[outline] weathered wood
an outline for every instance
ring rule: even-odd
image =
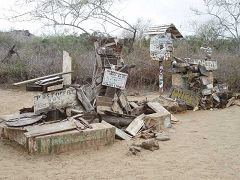
[[[169,96],[173,99],[179,99],[183,101],[188,105],[194,107],[198,106],[199,104],[200,99],[199,95],[195,93],[192,91],[184,89],[176,88],[175,87],[172,91],[171,95]]]
[[[143,126],[144,124],[144,120],[143,120],[145,116],[145,114],[143,114],[139,116],[134,119],[131,123],[126,129],[126,133],[127,132],[130,134],[134,136],[136,136],[136,135]]]
[[[106,89],[105,96],[113,99],[115,95],[116,91],[116,89],[112,87],[107,87]]]
[[[112,107],[113,112],[120,114],[123,114],[123,110],[122,109],[116,100],[115,102],[114,100]]]
[[[115,129],[115,135],[119,138],[123,140],[131,140],[132,137],[128,134],[124,132],[124,131],[116,127],[115,126],[116,131]],[[109,123],[103,120],[102,123],[105,124],[109,124]]]
[[[77,89],[77,96],[79,100],[82,104],[86,110],[87,111],[93,111],[94,109],[89,100],[85,94],[82,88],[78,88],[80,89]]]
[[[37,114],[44,112],[47,112],[51,110],[55,110],[55,109],[64,107],[75,106],[79,104],[78,99],[77,101],[76,89],[72,88],[66,88],[68,89],[53,92],[45,93],[39,94],[41,95],[34,96],[34,113]]]
[[[112,70],[108,69],[105,69],[104,76],[103,78],[102,85],[115,88],[122,89],[122,90],[125,89],[126,84],[127,80],[128,74],[117,71]]]
[[[97,113],[102,114],[104,114],[105,111],[107,111],[111,112],[112,110],[112,108],[107,106],[97,106]]]
[[[113,99],[109,97],[101,96],[97,96],[96,99],[96,106],[107,106],[111,107],[113,104]]]
[[[22,114],[16,114],[1,116],[0,119],[3,119],[8,126],[17,127],[19,127],[28,125],[33,124],[41,120],[43,117],[42,115],[38,116],[36,114],[32,113],[26,113]]]
[[[147,105],[156,112],[159,113],[169,114],[171,113],[167,111],[160,103],[156,102],[148,102]]]
[[[43,85],[47,85],[46,84],[54,82],[59,80],[63,80],[62,77],[57,76],[55,77],[49,78],[37,81],[37,82],[34,83],[36,84]]]
[[[76,123],[75,125],[74,121],[63,121],[62,122],[52,123],[52,124],[36,125],[31,127],[27,127],[26,129],[28,131],[24,134],[28,137],[34,137],[44,135],[60,132],[76,129]]]
[[[62,73],[58,73],[50,75],[45,76],[32,79],[16,83],[12,84],[16,86],[26,84],[35,82],[41,80],[57,76],[71,73],[73,72],[60,72]]]
[[[62,84],[54,85],[53,85],[46,87],[46,90],[44,87],[45,91],[45,92],[49,92],[63,89],[63,82]]]
[[[140,107],[134,102],[129,102],[130,106],[132,106],[134,108]]]
[[[65,72],[71,72],[72,70],[72,59],[69,54],[68,52],[64,51],[63,52],[63,62],[62,71]],[[63,83],[66,87],[66,85],[71,85],[72,81],[71,83],[72,79],[72,75],[70,74],[65,74],[64,76],[63,74],[64,81],[63,79]]]
[[[121,127],[125,127],[129,126],[129,125],[133,120],[133,118],[126,118],[113,116],[103,115],[101,117],[103,118],[101,119],[109,123],[110,123],[110,124],[120,128]]]

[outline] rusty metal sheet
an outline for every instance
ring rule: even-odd
[[[193,107],[197,107],[199,104],[200,99],[199,95],[195,93],[192,91],[179,88],[174,88],[172,91],[171,95],[169,96],[173,99],[179,99],[183,101],[188,105]]]
[[[126,85],[128,75],[127,73],[123,73],[118,71],[107,69],[105,69],[104,75],[102,83],[102,85],[115,88],[124,90]]]
[[[37,114],[44,112],[48,112],[50,110],[54,110],[54,109],[66,107],[78,105],[79,104],[77,98],[76,89],[72,88],[68,88],[64,90],[63,90],[39,94],[41,95],[34,96],[33,100],[34,102],[34,113]]]

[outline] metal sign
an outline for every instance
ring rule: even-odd
[[[150,55],[153,60],[161,61],[167,58],[165,57],[168,56],[169,56],[169,52],[171,52],[173,48],[172,45],[172,41],[171,37],[166,36],[168,35],[163,34],[159,34],[159,35],[152,36],[150,40]]]
[[[116,88],[124,90],[126,85],[128,74],[113,70],[107,69],[105,69],[104,76],[103,78],[102,85],[111,87]]]
[[[64,107],[73,106],[77,105],[78,103],[76,91],[77,90],[73,88],[69,88],[67,89],[58,91],[47,93],[43,93],[34,97],[33,102],[34,100],[34,113],[37,114],[51,110]]]
[[[196,59],[186,58],[185,60],[190,64],[198,65],[199,64],[203,66],[205,66],[208,71],[217,70],[217,61],[210,61],[202,59]]]
[[[199,95],[193,92],[193,91],[181,89],[179,88],[174,88],[172,92],[170,97],[173,99],[179,99],[183,101],[188,105],[194,107],[198,106],[199,104],[200,99]]]

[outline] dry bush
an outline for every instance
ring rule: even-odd
[[[155,90],[158,88],[159,76],[158,78],[159,71],[159,67],[158,62],[154,61],[152,61],[149,55],[149,48],[136,45],[135,44],[134,50],[132,53],[125,57],[125,63],[129,64],[130,65],[135,63],[136,67],[130,70],[129,76],[128,79],[128,87],[138,89],[142,89],[142,88],[150,90]]]

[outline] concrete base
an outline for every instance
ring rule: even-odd
[[[27,131],[24,130],[11,128],[4,127],[6,128],[3,128],[3,137],[9,140],[14,141],[23,146],[26,147],[27,143],[27,137],[23,134]]]
[[[83,131],[80,132],[77,130],[68,131],[54,134],[35,137],[32,137],[28,139],[28,144],[27,148],[30,153],[39,154],[46,154],[57,153],[66,152],[72,150],[94,149],[98,149],[100,146],[109,145],[113,143],[115,139],[115,129],[113,126],[105,124],[97,123],[96,124],[92,124],[93,128],[94,129],[87,129]]]
[[[100,147],[105,145],[109,145],[113,143],[115,139],[115,127],[109,124],[96,123],[92,124],[93,129],[87,129],[82,131],[74,130],[57,133],[47,135],[32,137],[27,138],[24,133],[26,133],[26,130],[16,129],[18,128],[0,127],[0,133],[3,137],[7,139],[15,142],[21,145],[27,149],[30,153],[37,154],[45,154],[58,153],[65,152],[73,150],[94,149],[98,149]]]
[[[163,131],[166,128],[170,128],[171,126],[171,114],[169,113],[154,113],[152,114],[146,115],[144,119],[145,123],[147,127],[151,127],[153,126],[155,131],[159,132]]]

